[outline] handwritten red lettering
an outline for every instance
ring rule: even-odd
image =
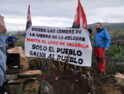
[[[89,48],[89,45],[77,43],[67,43],[66,42],[67,46],[74,47],[87,48]]]
[[[42,42],[38,39],[27,38],[27,41],[32,42],[40,42],[38,43]]]

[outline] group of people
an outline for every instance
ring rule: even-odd
[[[95,54],[97,62],[97,71],[102,75],[106,74],[105,67],[105,56],[104,52],[107,50],[108,50],[110,43],[110,38],[109,34],[106,29],[104,29],[102,28],[102,24],[98,22],[94,25],[96,26],[96,30],[94,40],[94,46]],[[6,75],[6,52],[5,41],[8,45],[7,49],[13,48],[14,46],[14,42],[18,40],[17,39],[14,35],[13,37],[12,34],[9,34],[9,35],[5,40],[4,35],[6,33],[6,29],[4,21],[4,17],[2,16],[0,16],[0,94],[7,94],[5,93],[6,91],[3,84],[4,84]],[[88,29],[88,30],[91,35],[92,30],[90,29]]]

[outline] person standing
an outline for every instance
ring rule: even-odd
[[[6,52],[5,41],[4,34],[6,33],[6,29],[4,21],[4,17],[0,15],[0,94],[7,94],[6,91],[6,90],[4,86],[5,79],[6,75]]]
[[[8,44],[7,50],[8,49],[14,48],[14,45],[17,40],[17,39],[14,35],[10,34],[9,35],[6,39],[6,43]]]
[[[104,51],[105,53],[106,49],[107,51],[110,45],[110,38],[109,34],[107,30],[102,28],[102,24],[99,22],[98,22],[94,25],[96,25],[96,30],[94,40],[95,51],[95,55],[97,60],[97,69],[99,73],[100,71],[100,75],[105,75],[106,74],[105,67],[105,56]]]

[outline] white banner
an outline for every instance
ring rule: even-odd
[[[48,27],[37,26],[32,26],[26,31],[25,48],[26,56],[31,57],[49,58],[50,59],[61,60],[59,61],[65,62],[68,56],[68,63],[71,64],[79,66],[86,66],[91,67],[92,49],[92,48],[90,40],[88,31],[79,29],[67,28]]]

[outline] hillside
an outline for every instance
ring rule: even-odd
[[[104,29],[105,28],[109,30],[124,30],[124,23],[102,23]],[[95,28],[95,23],[93,24],[89,24],[89,27],[93,29]]]

